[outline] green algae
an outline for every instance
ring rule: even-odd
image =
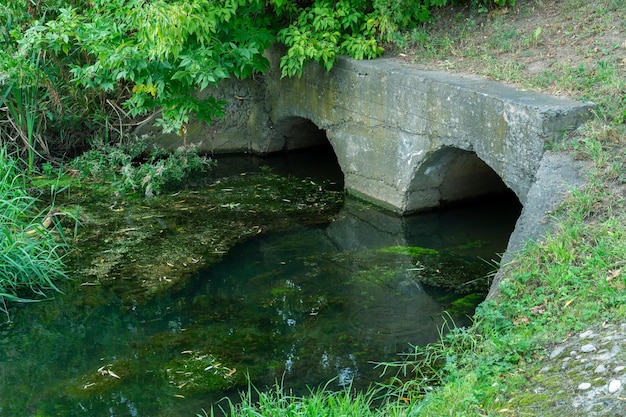
[[[472,316],[475,310],[479,303],[483,301],[485,297],[485,293],[470,293],[459,298],[453,301],[447,309],[451,314],[460,315],[465,315]]]
[[[380,252],[392,254],[405,255],[416,257],[421,257],[429,255],[439,255],[438,251],[433,249],[415,246],[392,246],[379,249]]]
[[[74,181],[68,192],[57,196],[57,205],[63,210],[79,213],[80,228],[76,232],[77,257],[72,265],[84,285],[93,288],[103,285],[113,289],[126,303],[135,304],[182,287],[188,279],[199,271],[216,262],[235,244],[262,233],[287,229],[295,223],[313,224],[328,222],[331,215],[337,211],[343,200],[343,194],[326,190],[322,184],[268,173],[239,175],[215,179],[198,188],[163,195],[149,199],[118,195],[112,187],[87,181]],[[43,180],[37,186],[47,185]]]

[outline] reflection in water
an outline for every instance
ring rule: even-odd
[[[305,229],[289,235],[267,236],[245,244],[238,248],[219,265],[204,273],[193,288],[189,288],[182,297],[188,300],[178,313],[193,318],[193,326],[210,327],[224,304],[232,306],[232,312],[218,320],[228,322],[230,338],[223,342],[231,346],[227,355],[234,361],[252,368],[260,361],[270,372],[266,376],[256,374],[268,383],[279,377],[290,385],[315,385],[337,376],[337,385],[353,382],[354,377],[362,376],[367,383],[374,377],[369,361],[393,358],[399,352],[406,349],[409,342],[420,344],[435,340],[442,310],[441,305],[432,300],[407,271],[412,265],[396,256],[370,253],[366,251],[339,252],[323,229]],[[238,351],[235,346],[248,335],[253,335]]]
[[[291,387],[315,386],[334,378],[336,385],[354,384],[363,387],[378,378],[371,361],[392,360],[412,345],[423,345],[437,339],[444,320],[444,312],[453,297],[444,302],[437,291],[422,285],[423,272],[429,267],[442,275],[449,266],[439,255],[422,257],[385,250],[390,247],[431,247],[423,253],[454,251],[458,268],[482,276],[490,272],[490,266],[481,260],[495,258],[494,248],[503,248],[518,211],[512,208],[507,215],[502,207],[482,206],[469,209],[450,209],[436,215],[428,214],[407,219],[367,208],[360,204],[348,202],[331,226],[299,229],[287,234],[263,236],[239,246],[221,263],[202,274],[193,286],[179,296],[193,299],[184,306],[195,306],[181,314],[195,318],[194,325],[212,326],[214,313],[202,316],[196,309],[208,312],[223,304],[235,306],[233,313],[220,319],[231,323],[228,357],[251,368],[260,361],[269,372],[257,379],[271,385],[277,377]],[[468,324],[467,311],[450,314],[458,326]],[[462,216],[473,228],[454,230],[461,223],[454,220]],[[253,333],[249,344],[237,347],[237,340]]]

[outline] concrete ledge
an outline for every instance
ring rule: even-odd
[[[584,185],[586,181],[585,172],[586,165],[582,162],[573,160],[569,155],[546,152],[542,160],[536,175],[536,180],[529,191],[526,203],[511,235],[507,248],[501,260],[501,267],[494,278],[488,298],[496,297],[499,293],[499,285],[506,279],[509,263],[513,261],[518,253],[524,249],[529,242],[537,242],[544,239],[552,224],[552,215],[567,198],[572,190],[577,189]]]

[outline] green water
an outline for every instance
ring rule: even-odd
[[[424,344],[436,339],[445,314],[459,325],[467,324],[476,300],[472,291],[485,290],[488,281],[480,279],[493,268],[479,258],[494,259],[504,250],[519,209],[507,202],[490,203],[401,218],[349,200],[328,225],[306,226],[295,220],[281,232],[260,234],[232,248],[218,264],[208,267],[167,291],[138,303],[118,293],[118,284],[93,286],[70,282],[56,299],[14,309],[11,324],[0,327],[0,416],[193,416],[227,396],[236,399],[238,391],[246,388],[246,375],[260,388],[279,380],[297,392],[306,392],[306,386],[316,386],[332,380],[328,387],[337,388],[350,384],[361,388],[379,379],[380,371],[372,362],[395,359],[412,344]],[[185,234],[183,215],[177,223],[158,226]],[[123,268],[116,282],[132,282],[133,278]],[[151,246],[151,238],[141,242]]]

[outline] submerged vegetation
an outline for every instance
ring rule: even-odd
[[[229,389],[246,386],[246,369],[240,365],[242,352],[253,358],[258,335],[256,316],[247,315],[234,324],[231,314],[236,318],[245,303],[237,297],[221,299],[214,293],[181,295],[181,291],[193,286],[199,272],[222,259],[234,245],[267,232],[288,229],[300,222],[306,224],[326,223],[342,204],[343,193],[326,191],[322,184],[267,172],[223,177],[208,173],[191,188],[181,187],[175,192],[165,192],[154,198],[146,199],[141,191],[122,193],[114,186],[117,167],[110,173],[101,172],[95,177],[71,176],[72,170],[60,177],[34,179],[31,191],[59,183],[71,185],[55,196],[55,208],[78,214],[81,223],[72,242],[75,249],[65,260],[66,271],[71,271],[72,282],[56,282],[65,295],[58,300],[11,311],[15,326],[1,328],[5,383],[0,398],[9,398],[12,391],[18,398],[8,402],[0,401],[3,415],[21,415],[34,408],[39,416],[99,415],[110,408],[124,415],[128,404],[118,398],[120,392],[128,393],[140,410],[179,409],[185,397],[198,404],[197,398],[209,396],[220,398]],[[14,361],[15,352],[32,346],[28,361],[22,354]],[[266,372],[271,364],[259,361],[251,364]],[[266,316],[268,325],[275,308],[268,306]],[[292,336],[287,331],[285,337],[273,336],[283,342]],[[233,328],[241,329],[241,334],[232,335]],[[37,374],[36,381],[26,375]]]

